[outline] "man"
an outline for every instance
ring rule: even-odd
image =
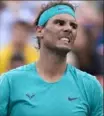
[[[1,74],[7,71],[7,67],[9,66],[10,60],[13,54],[17,52],[19,52],[24,55],[24,56],[26,63],[27,64],[33,62],[37,60],[39,56],[38,57],[38,53],[29,43],[29,39],[31,38],[29,38],[31,31],[32,33],[32,28],[28,23],[24,21],[19,20],[15,22],[14,21],[12,28],[12,37],[11,41],[4,49],[0,51],[0,74]]]
[[[102,116],[102,92],[101,87],[98,81],[92,76],[84,72],[82,72],[74,67],[66,64],[66,55],[72,48],[77,32],[77,25],[75,17],[75,12],[71,4],[60,2],[56,3],[54,2],[43,8],[45,9],[41,12],[34,25],[37,26],[36,31],[36,35],[39,40],[40,52],[40,58],[38,62],[27,65],[13,70],[1,76],[0,91],[0,115],[3,116],[60,116]]]

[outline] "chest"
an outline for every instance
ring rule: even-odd
[[[87,102],[83,99],[79,91],[76,87],[68,87],[70,86],[66,84],[66,86],[52,85],[45,85],[41,86],[37,85],[33,86],[34,85],[28,85],[25,87],[26,86],[21,85],[22,87],[20,88],[24,88],[26,89],[21,89],[15,90],[14,94],[12,94],[11,101],[11,116],[46,116],[88,116],[87,106]]]

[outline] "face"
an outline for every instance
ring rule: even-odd
[[[73,44],[77,34],[77,24],[75,19],[71,15],[65,14],[61,14],[57,15],[53,17],[48,21],[46,25],[42,30],[42,33],[41,31],[43,38],[41,40],[41,45],[47,47],[49,49],[57,51],[69,52],[72,48]]]
[[[19,44],[23,44],[27,42],[28,41],[29,33],[25,28],[20,26],[16,26],[13,30],[13,39],[15,42],[15,43]]]

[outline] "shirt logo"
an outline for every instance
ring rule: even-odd
[[[34,94],[28,94],[27,92],[26,96],[30,99],[31,99],[36,95]]]
[[[79,98],[74,98],[68,97],[68,100],[71,101],[78,99]]]
[[[58,8],[58,10],[62,10],[66,8]]]

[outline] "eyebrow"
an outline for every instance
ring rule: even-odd
[[[65,22],[65,20],[59,19],[54,19],[53,22]]]
[[[53,22],[59,21],[63,21],[61,22],[66,21],[65,19],[54,19]],[[77,25],[78,25],[76,21],[76,20],[66,20],[68,21],[69,21]]]

